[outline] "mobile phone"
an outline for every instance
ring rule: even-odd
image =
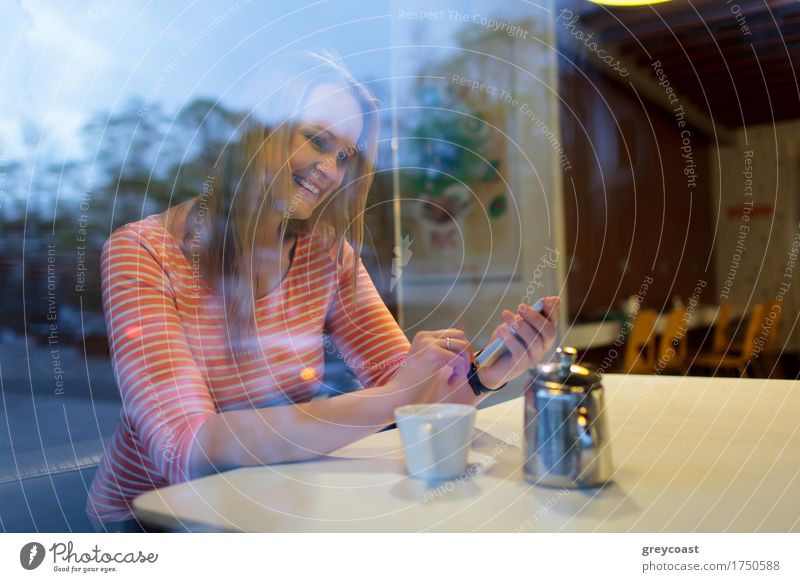
[[[478,367],[491,365],[498,359],[507,353],[510,353],[504,344],[501,338],[498,338],[477,355],[475,360]],[[537,311],[541,312],[543,305],[543,301],[540,299],[533,304],[532,308]]]

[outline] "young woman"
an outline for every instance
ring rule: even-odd
[[[98,530],[131,530],[133,498],[144,491],[235,467],[311,459],[358,440],[392,423],[394,408],[405,404],[443,401],[473,403],[477,401],[466,379],[473,355],[464,333],[456,328],[418,333],[410,344],[379,297],[360,259],[364,210],[376,155],[379,118],[375,98],[334,59],[316,54],[289,59],[284,71],[269,69],[270,87],[254,87],[251,111],[219,157],[197,198],[115,230],[104,245],[101,260],[102,292],[113,365],[123,400],[120,422],[92,484],[86,508]],[[533,366],[554,341],[558,298],[547,298],[543,315],[527,309],[504,313],[505,322],[492,335],[503,339],[512,354],[479,371],[480,382],[493,389]],[[312,400],[322,378],[327,333],[366,389],[324,400]]]

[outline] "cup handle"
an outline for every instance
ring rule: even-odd
[[[436,464],[436,457],[434,449],[433,437],[436,432],[433,424],[429,423],[424,423],[419,426],[420,436],[420,442],[425,444],[422,445],[423,457],[423,467],[432,471]]]

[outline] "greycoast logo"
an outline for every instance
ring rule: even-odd
[[[23,546],[20,552],[20,562],[23,568],[27,570],[34,570],[41,564],[45,557],[45,549],[42,544],[35,542],[30,542]]]
[[[94,572],[105,573],[117,571],[116,564],[155,563],[160,555],[156,553],[145,553],[141,551],[121,552],[105,552],[96,545],[87,551],[75,551],[73,541],[65,543],[58,542],[53,544],[47,551],[41,543],[33,542],[25,544],[20,551],[20,562],[22,567],[27,570],[32,570],[40,566],[44,560],[48,551],[52,557],[54,571],[58,572],[87,573]]]

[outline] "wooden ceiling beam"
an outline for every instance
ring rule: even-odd
[[[664,70],[682,69],[686,71],[686,77],[693,77],[697,75],[702,78],[704,73],[718,74],[727,77],[729,69],[732,75],[736,69],[753,69],[758,70],[758,62],[763,66],[771,66],[777,62],[790,71],[795,68],[800,66],[800,50],[794,48],[794,52],[787,56],[785,52],[778,51],[755,55],[751,52],[731,58],[727,55],[710,55],[703,58],[697,58],[690,54],[690,62],[683,54],[681,58],[673,58],[666,55],[662,57],[656,57],[664,66]],[[650,61],[637,61],[643,66],[647,66]]]
[[[765,101],[756,103],[744,110],[744,119],[738,110],[729,116],[724,112],[718,112],[717,119],[729,127],[736,127],[749,126],[770,123],[778,123],[784,121],[797,119],[797,108],[774,104],[771,110],[768,103]]]
[[[620,9],[592,6],[587,2],[561,2],[580,17],[579,24],[586,32],[594,32],[599,45],[630,71],[630,76],[625,78],[612,74],[596,59],[583,59],[625,86],[633,86],[642,97],[673,114],[672,108],[666,104],[664,89],[658,85],[651,69],[652,62],[659,60],[684,109],[692,112],[688,122],[713,138],[715,130],[724,142],[730,135],[718,123],[736,126],[756,121],[760,123],[800,117],[798,89],[800,78],[800,0],[736,0],[742,11],[734,15],[727,0],[681,0],[661,5],[634,9]],[[745,18],[751,34],[744,36],[737,22],[737,16]],[[571,38],[576,55],[586,49]],[[571,36],[561,31],[557,27],[558,38]]]
[[[730,7],[722,0],[717,0],[698,15],[692,8],[684,8],[682,12],[677,15],[662,19],[658,17],[658,13],[654,13],[651,19],[643,20],[641,25],[631,25],[626,19],[622,19],[615,27],[597,30],[597,26],[587,21],[586,26],[596,30],[601,40],[605,43],[617,44],[621,39],[628,38],[632,40],[637,39],[642,42],[650,38],[661,36],[665,33],[683,34],[699,28],[704,29],[722,22],[729,22],[736,26],[736,16],[730,12]],[[800,4],[795,0],[776,0],[775,6],[770,7],[773,17],[766,12],[763,3],[755,3],[746,7],[739,3],[742,8],[740,16],[752,21],[757,15],[762,14],[771,21],[774,16],[776,20],[786,14],[796,14],[800,12]]]
[[[753,48],[749,45],[743,45],[718,48],[710,44],[707,50],[697,50],[687,51],[692,63],[696,66],[709,61],[719,62],[723,57],[728,62],[739,57],[746,56],[753,60],[754,56]],[[755,50],[759,58],[776,55],[780,55],[784,58],[790,58],[800,66],[800,33],[782,39],[776,39],[762,43],[754,43]],[[685,65],[688,57],[682,52],[672,51],[664,47],[659,47],[658,52],[651,52],[652,59],[661,60],[665,67]],[[652,60],[641,54],[637,60],[642,66],[647,66]]]
[[[769,85],[773,76],[777,77],[785,75],[797,77],[800,84],[800,73],[785,65],[772,62],[759,60],[758,64],[754,59],[749,66],[738,68],[731,67],[730,70],[709,68],[703,70],[699,78],[693,75],[686,75],[676,78],[676,83],[682,84],[683,80],[690,79],[694,82],[712,85],[722,82],[743,83],[757,80],[759,85],[763,87],[764,79]]]
[[[666,31],[659,37],[654,37],[646,48],[651,51],[655,50],[654,46],[673,45],[679,48],[684,48],[688,52],[696,47],[704,47],[711,43],[710,35],[685,35],[677,37]],[[737,27],[736,29],[723,32],[714,31],[713,36],[720,48],[730,46],[738,46],[744,43],[750,44],[742,34],[741,30]],[[758,38],[759,34],[764,32],[771,33],[775,31],[777,25],[771,19],[769,22],[752,24],[748,23],[752,38]],[[800,23],[800,12],[786,15],[778,25],[781,30]],[[630,39],[626,42],[619,45],[618,50],[623,53],[633,50],[641,50],[641,46],[635,40]]]
[[[627,68],[628,75],[624,77],[610,70],[604,62],[592,55],[587,59],[582,60],[605,75],[628,89],[632,87],[645,99],[663,110],[671,116],[675,117],[675,103],[670,101],[668,95],[650,70],[638,67],[636,63],[616,54],[610,49],[605,49],[608,57],[619,62],[621,67]],[[711,140],[715,140],[721,143],[733,143],[733,135],[727,128],[719,124],[715,124],[705,111],[695,106],[688,99],[679,99],[680,104],[683,108],[684,118],[687,124],[705,135]],[[578,55],[584,55],[585,45],[570,35],[559,35],[559,47],[563,48],[571,57],[575,61]],[[680,88],[673,84],[674,91],[680,96]]]

